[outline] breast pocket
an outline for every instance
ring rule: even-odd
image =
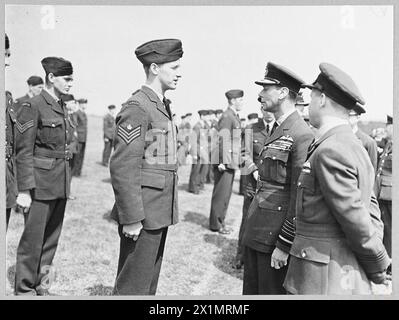
[[[287,183],[287,178],[289,169],[288,166],[288,162],[290,151],[288,150],[282,150],[271,148],[267,148],[262,155],[264,159],[263,160],[267,168],[267,172],[270,179],[283,184]]]
[[[149,129],[146,134],[146,138],[145,138],[147,146],[147,153],[152,156],[157,157],[164,157],[168,156],[171,151],[174,147],[172,121],[154,121],[150,123]]]
[[[60,142],[60,138],[64,136],[63,129],[63,119],[57,118],[48,118],[46,119],[42,119],[41,122],[41,127],[39,135],[40,135],[42,142],[47,143],[53,143]]]

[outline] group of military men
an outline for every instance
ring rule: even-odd
[[[258,98],[263,116],[243,134],[238,113],[244,106],[244,90],[234,89],[226,92],[227,107],[216,124],[207,120],[208,110],[201,110],[196,139],[199,147],[190,144],[195,160],[210,158],[204,169],[202,161],[193,162],[192,192],[196,194],[201,185],[202,171],[212,170],[214,182],[209,223],[210,229],[223,235],[231,231],[225,223],[235,173],[238,169],[245,175],[244,204],[237,259],[244,268],[243,294],[371,294],[371,283],[388,283],[391,260],[386,250],[389,224],[391,212],[392,141],[387,142],[376,174],[368,153],[350,125],[351,112],[363,114],[365,102],[351,77],[335,66],[321,62],[318,78],[310,86],[286,67],[269,62],[263,79],[254,82],[261,87]],[[118,224],[120,247],[118,268],[113,294],[118,295],[150,295],[156,293],[168,228],[178,222],[178,129],[173,120],[173,113],[165,93],[176,88],[181,75],[180,68],[183,51],[181,41],[176,38],[148,41],[136,48],[135,55],[143,65],[146,81],[123,105],[115,120],[116,127],[112,139],[113,151],[109,165],[115,201],[111,216]],[[44,294],[41,269],[51,264],[57,245],[69,191],[71,148],[74,125],[60,96],[71,89],[73,77],[72,63],[61,58],[48,57],[41,61],[46,73],[46,87],[40,94],[22,105],[17,117],[7,105],[7,116],[17,129],[15,147],[7,161],[7,179],[17,177],[21,206],[31,209],[18,249],[16,273],[16,294]],[[303,87],[311,89],[311,100],[309,104],[309,126],[294,106]],[[380,209],[373,189],[377,185]],[[7,196],[14,191],[7,188]],[[208,144],[208,138],[217,142]]]

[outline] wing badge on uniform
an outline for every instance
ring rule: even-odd
[[[133,128],[131,124],[128,124],[125,128],[120,125],[117,132],[118,136],[127,144],[129,144],[141,135],[141,125],[140,125],[135,128]]]
[[[22,135],[25,131],[34,126],[34,121],[33,119],[28,121],[23,124],[22,124],[17,120],[15,121],[17,129]]]

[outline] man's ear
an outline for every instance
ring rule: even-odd
[[[282,87],[280,92],[279,99],[280,100],[282,100],[286,98],[289,94],[289,89],[286,87]]]
[[[158,75],[159,71],[159,66],[155,63],[151,63],[150,67],[149,68],[150,73],[152,73],[154,75]]]
[[[50,83],[54,83],[54,79],[55,77],[53,73],[49,73],[47,77]]]
[[[326,104],[326,95],[323,93],[321,93],[320,98],[320,107],[324,107]]]

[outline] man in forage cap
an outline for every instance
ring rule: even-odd
[[[290,251],[290,260],[284,286],[289,293],[294,294],[342,295],[361,294],[371,294],[371,283],[387,283],[386,270],[390,264],[390,260],[382,241],[382,231],[383,227],[380,217],[380,212],[373,192],[374,178],[374,170],[367,152],[353,132],[348,122],[351,109],[358,113],[363,111],[365,102],[357,86],[349,75],[334,65],[327,63],[320,63],[320,73],[312,85],[304,85],[311,89],[311,99],[309,107],[309,116],[311,125],[317,128],[314,141],[310,147],[297,184],[296,223],[296,235]]]
[[[115,203],[110,216],[117,222],[120,239],[120,251],[117,274],[113,295],[155,295],[160,271],[168,226],[178,222],[177,201],[177,161],[176,152],[177,140],[176,129],[172,121],[172,112],[164,94],[169,90],[175,90],[180,78],[180,59],[183,55],[182,42],[177,39],[163,39],[146,42],[135,49],[136,56],[143,66],[146,78],[144,85],[125,102],[116,118],[116,129],[114,137],[114,151],[110,161],[111,180],[115,196]]]
[[[295,212],[296,192],[295,187],[300,171],[305,160],[308,147],[313,137],[311,130],[296,110],[295,105],[298,94],[304,81],[297,75],[287,68],[272,62],[268,62],[264,78],[254,83],[262,87],[258,97],[262,110],[274,113],[275,121],[260,153],[258,163],[249,162],[245,168],[246,174],[251,174],[259,183],[252,203],[248,211],[242,236],[242,242],[244,253],[244,271],[243,294],[284,294],[283,282],[286,275],[289,252],[294,236],[295,224]]]
[[[32,201],[28,218],[17,251],[17,256],[15,282],[15,295],[48,295],[51,282],[48,278],[48,274],[53,274],[50,269],[57,247],[62,227],[66,204],[70,191],[70,162],[72,155],[72,145],[74,132],[65,104],[60,97],[69,93],[73,80],[73,70],[71,62],[59,57],[47,57],[40,61],[45,71],[45,86],[40,94],[21,104],[17,121],[17,165],[19,192],[19,197]],[[29,207],[28,203],[25,208]]]
[[[41,90],[43,89],[44,83],[42,78],[38,76],[32,76],[27,79],[28,89],[28,93],[21,97],[17,99],[16,99],[15,103],[16,103],[20,106],[22,103],[27,101],[31,98],[39,94],[40,94]]]

